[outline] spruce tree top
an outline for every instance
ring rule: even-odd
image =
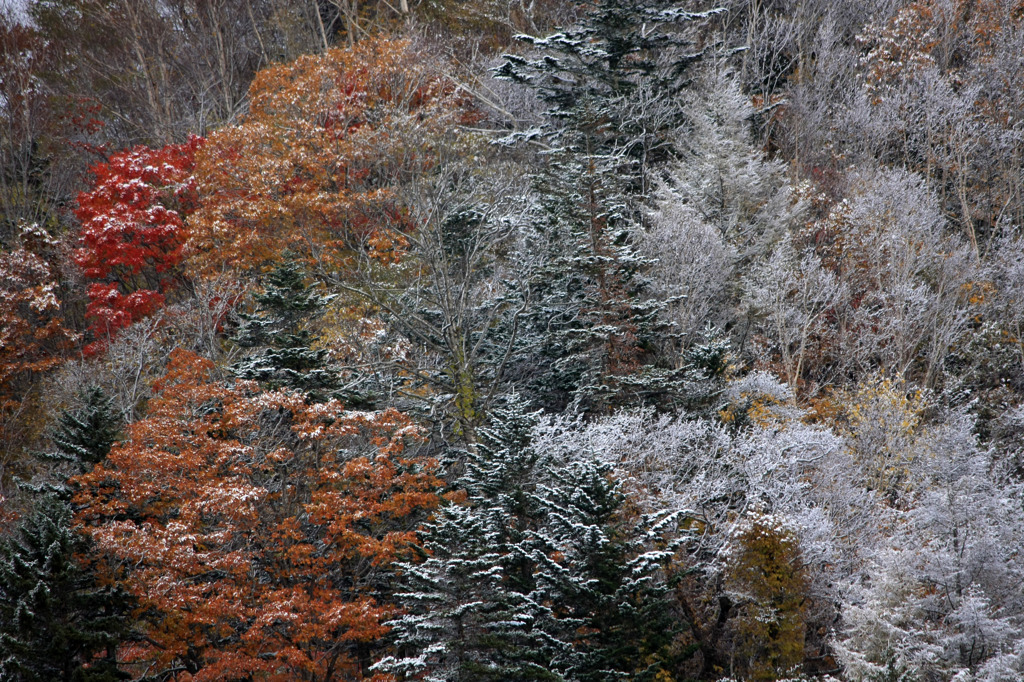
[[[572,115],[583,100],[627,96],[642,83],[647,83],[657,92],[672,96],[685,86],[684,76],[689,66],[702,55],[691,49],[691,41],[682,29],[689,23],[707,18],[725,10],[717,9],[698,13],[686,11],[677,2],[662,0],[598,0],[579,27],[543,38],[521,35],[515,37],[544,53],[539,59],[527,59],[517,55],[505,54],[505,63],[495,71],[497,77],[528,84],[537,89],[542,100],[552,105],[549,115],[559,118]]]
[[[298,331],[302,321],[318,314],[329,301],[329,297],[319,295],[313,288],[305,284],[302,271],[295,264],[286,262],[281,264],[267,276],[265,292],[253,296],[259,307],[256,314],[240,316],[243,322],[234,338],[235,342],[244,347],[274,346],[287,347],[294,344],[292,338],[300,335]]]
[[[84,470],[101,461],[106,457],[119,435],[121,423],[114,410],[112,399],[108,397],[100,387],[93,387],[82,393],[83,403],[80,409],[73,411],[64,411],[59,418],[57,426],[51,437],[52,442],[56,447],[56,452],[50,453],[45,458],[76,463]]]
[[[335,367],[331,365],[326,350],[312,348],[313,336],[304,326],[310,320],[321,314],[330,297],[320,295],[304,282],[303,273],[295,264],[284,262],[268,275],[264,292],[254,297],[259,307],[254,314],[240,315],[242,322],[232,339],[242,347],[256,349],[254,353],[233,365],[232,370],[239,378],[257,381],[272,390],[286,388],[302,392],[310,402],[320,402],[340,395],[341,379]]]

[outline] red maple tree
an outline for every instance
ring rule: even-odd
[[[113,155],[107,162],[97,164],[92,169],[95,181],[92,189],[79,195],[76,215],[81,222],[80,247],[75,254],[75,260],[91,283],[88,290],[89,303],[87,313],[94,342],[86,348],[93,353],[121,329],[153,313],[164,304],[167,292],[174,286],[177,266],[181,263],[185,234],[184,217],[198,205],[197,185],[192,176],[196,152],[204,143],[203,138],[193,137],[186,143],[154,149],[141,146]]]

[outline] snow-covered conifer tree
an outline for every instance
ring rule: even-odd
[[[623,507],[625,499],[606,466],[586,455],[569,463],[533,446],[533,433],[539,418],[516,396],[505,406],[496,408],[488,425],[481,428],[477,452],[466,453],[465,472],[460,482],[468,497],[442,508],[422,533],[426,555],[424,562],[403,564],[401,572],[408,590],[398,596],[409,613],[393,623],[401,656],[382,660],[378,669],[436,680],[577,680],[650,679],[669,666],[676,625],[668,616],[662,569],[673,553],[674,519],[629,518]]]
[[[45,497],[38,501],[35,511],[21,523],[15,535],[0,542],[0,678],[14,682],[48,682],[52,680],[90,682],[113,682],[125,678],[116,667],[115,648],[127,631],[129,600],[123,592],[98,580],[95,574],[79,563],[87,548],[87,542],[72,525],[72,510],[68,503],[52,497]]]
[[[242,314],[240,326],[233,339],[242,347],[256,349],[254,353],[235,364],[232,371],[240,378],[258,381],[271,389],[283,387],[301,391],[314,401],[321,401],[336,396],[341,388],[341,379],[336,370],[330,366],[327,350],[312,348],[312,335],[306,325],[313,318],[320,314],[329,299],[317,293],[303,281],[303,272],[293,263],[287,262],[280,265],[268,275],[265,292],[254,296],[259,307],[254,314]]]
[[[100,387],[94,386],[83,393],[83,406],[77,411],[65,411],[59,416],[57,425],[51,439],[56,447],[56,452],[47,455],[47,458],[73,462],[81,469],[94,465],[104,459],[117,439],[121,427],[120,420],[114,412],[113,402]]]

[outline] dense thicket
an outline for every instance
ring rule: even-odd
[[[1024,678],[1024,108],[1024,6],[1016,0],[609,0],[516,2],[441,0],[26,0],[0,9],[0,677],[13,680],[561,680],[566,682],[815,679],[851,682],[1008,682]]]

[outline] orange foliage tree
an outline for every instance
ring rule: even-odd
[[[34,398],[33,389],[44,374],[58,366],[77,336],[63,325],[56,277],[48,263],[32,249],[24,245],[7,252],[0,252],[0,476],[8,474],[8,468],[22,447],[31,445],[31,439],[39,429],[33,427]],[[23,241],[31,242],[33,238],[48,239],[42,230],[33,225],[24,228]]]
[[[740,679],[765,682],[792,676],[804,662],[808,583],[797,537],[775,516],[756,511],[748,518],[743,520],[734,532],[727,583],[734,593],[742,598],[738,622],[734,624],[736,643],[736,666],[744,673]]]
[[[341,680],[388,679],[367,671],[395,609],[388,599],[387,569],[394,561],[411,557],[417,525],[438,502],[435,462],[417,457],[409,449],[420,440],[419,430],[399,412],[349,413],[336,402],[307,405],[299,394],[261,392],[249,381],[228,385],[212,380],[213,364],[180,349],[173,354],[165,376],[157,384],[147,417],[127,427],[127,435],[93,471],[78,478],[78,519],[94,538],[110,569],[138,599],[146,637],[122,651],[120,660],[139,669],[188,672],[193,680]]]
[[[242,271],[259,271],[288,251],[303,259],[308,269],[332,276],[343,273],[356,251],[387,262],[397,257],[404,245],[402,235],[410,221],[395,189],[436,165],[436,148],[468,111],[454,86],[404,41],[365,40],[350,48],[302,57],[291,63],[269,67],[258,73],[249,91],[250,108],[242,122],[215,132],[197,158],[196,176],[203,196],[202,207],[192,216],[189,249],[200,271],[217,271],[227,267]]]

